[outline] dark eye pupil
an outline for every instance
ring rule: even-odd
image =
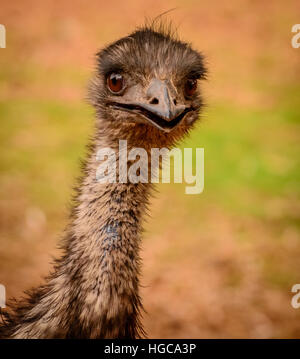
[[[188,85],[189,89],[193,89],[194,87],[194,81],[188,81]]]
[[[112,76],[111,80],[113,85],[115,86],[118,82],[119,80],[117,76]]]

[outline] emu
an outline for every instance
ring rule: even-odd
[[[97,54],[97,68],[89,89],[89,97],[96,114],[95,128],[74,200],[73,210],[61,246],[63,253],[61,258],[55,260],[53,271],[46,279],[43,285],[28,292],[26,298],[11,305],[4,315],[4,322],[0,327],[0,338],[141,338],[146,335],[141,322],[141,316],[143,309],[139,293],[140,251],[142,220],[147,210],[148,200],[154,186],[150,183],[101,183],[96,180],[97,163],[96,154],[100,148],[108,147],[118,150],[119,140],[127,140],[128,148],[139,147],[145,149],[150,156],[151,147],[170,148],[192,130],[199,117],[203,102],[197,81],[205,77],[206,71],[202,55],[186,43],[178,39],[171,30],[152,25],[140,28],[131,34],[111,44]]]

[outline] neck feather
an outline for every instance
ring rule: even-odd
[[[146,211],[151,184],[111,183],[102,184],[97,181],[96,174],[99,163],[96,159],[97,150],[108,145],[116,148],[118,143],[100,134],[93,145],[85,166],[84,174],[77,196],[70,225],[67,230],[63,244],[64,255],[61,259],[57,260],[54,273],[50,276],[45,286],[33,293],[30,299],[31,304],[16,314],[21,322],[14,327],[13,338],[138,338],[144,335],[140,320],[140,314],[142,307],[139,295],[139,282],[140,260],[139,256],[141,225],[142,216]]]
[[[88,174],[83,181],[83,186],[78,198],[78,203],[76,209],[76,216],[71,227],[71,240],[68,258],[71,262],[74,276],[71,282],[75,287],[81,288],[81,292],[74,299],[78,312],[77,320],[90,330],[94,327],[94,331],[89,333],[89,337],[113,338],[140,337],[142,332],[139,315],[142,308],[138,291],[139,287],[139,281],[140,259],[139,255],[141,226],[142,215],[146,210],[150,188],[149,184],[114,183],[110,184],[99,184],[96,179],[96,170],[99,163],[95,163],[96,152],[92,152],[88,167]],[[117,158],[117,169],[119,163]]]

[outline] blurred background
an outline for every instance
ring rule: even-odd
[[[206,106],[201,123],[184,145],[205,148],[205,191],[200,195],[184,195],[185,185],[159,184],[159,194],[152,202],[142,249],[143,266],[142,281],[142,295],[146,311],[143,321],[150,338],[300,338],[300,311],[291,306],[291,287],[300,281],[300,173],[299,169],[300,111],[300,50],[291,46],[292,26],[300,22],[300,1],[219,1],[173,0],[144,2],[135,0],[111,1],[13,1],[1,0],[0,23],[6,26],[7,49],[0,49],[0,282],[6,286],[8,297],[21,295],[23,290],[39,284],[51,268],[52,257],[59,254],[56,245],[66,224],[74,181],[79,173],[79,159],[85,154],[84,147],[92,130],[94,111],[85,101],[87,83],[94,69],[94,54],[102,47],[127,34],[150,18],[175,7],[167,16],[177,26],[180,37],[205,54],[209,72],[208,80],[203,87]]]

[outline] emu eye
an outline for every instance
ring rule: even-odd
[[[123,89],[124,85],[124,81],[123,76],[119,73],[111,73],[107,78],[107,85],[110,91],[114,93],[118,93]]]
[[[185,84],[185,92],[188,97],[192,96],[195,92],[197,88],[197,80],[195,79],[188,79]]]

